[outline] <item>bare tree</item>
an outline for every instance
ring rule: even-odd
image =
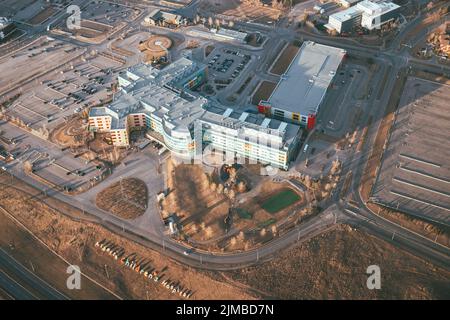
[[[25,161],[23,165],[24,171],[29,173],[33,171],[33,165],[30,161],[26,160],[28,161]]]
[[[265,228],[262,228],[260,232],[260,236],[263,237],[266,235],[267,231]]]

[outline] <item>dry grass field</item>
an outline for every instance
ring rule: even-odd
[[[262,293],[265,298],[290,299],[450,299],[450,272],[438,268],[420,259],[401,251],[383,241],[346,226],[340,228],[313,239],[297,247],[285,251],[272,261],[268,262],[256,267],[224,273],[225,277],[244,284]],[[381,272],[381,290],[370,290],[365,286],[368,277],[366,273],[367,267],[374,264],[380,266]]]

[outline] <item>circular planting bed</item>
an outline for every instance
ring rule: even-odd
[[[154,59],[158,59],[162,57],[167,55],[168,50],[172,47],[172,40],[166,36],[154,35],[149,38],[149,39],[142,43],[140,47],[142,52],[143,50],[149,60]]]
[[[96,205],[101,209],[109,212],[112,214],[124,219],[134,219],[142,215],[146,211],[148,200],[148,192],[147,187],[143,181],[135,178],[127,178],[115,183],[98,193],[96,199]]]

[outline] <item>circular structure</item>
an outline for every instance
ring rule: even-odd
[[[169,38],[165,36],[157,35],[153,35],[155,36],[152,36],[142,44],[142,48],[143,50],[146,54],[148,59],[157,59],[167,55],[168,50],[171,48],[172,44],[172,40]]]

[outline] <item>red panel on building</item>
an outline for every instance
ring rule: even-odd
[[[258,105],[258,112],[266,114],[270,112],[271,106],[267,101],[260,101],[260,103]]]
[[[316,121],[316,115],[314,114],[310,114],[308,117],[307,125],[307,129],[310,130],[312,130],[314,128]]]

